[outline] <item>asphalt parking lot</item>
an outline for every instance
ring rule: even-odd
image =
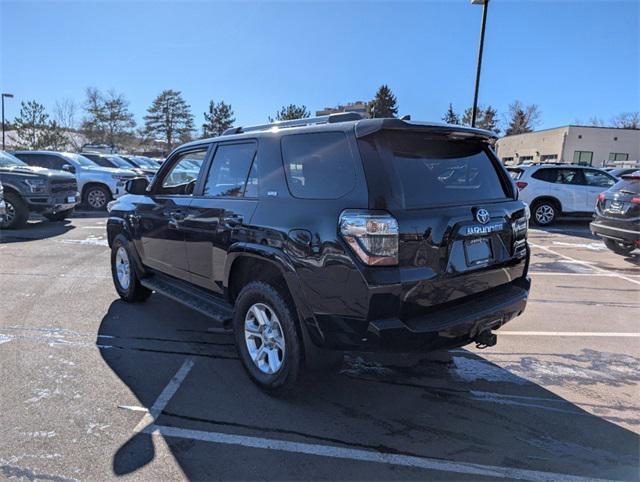
[[[310,375],[289,398],[271,398],[253,386],[242,370],[229,335],[217,331],[206,318],[156,294],[143,304],[129,305],[120,301],[111,282],[104,216],[96,215],[54,223],[32,220],[25,229],[0,234],[0,479],[89,480],[123,477],[145,479],[248,479],[303,480],[308,479],[567,480],[587,478],[638,480],[639,476],[640,387],[640,252],[626,258],[612,253],[588,233],[587,223],[566,223],[547,230],[530,230],[532,289],[526,314],[502,328],[496,346],[482,351],[473,347],[422,356],[347,354],[340,372]]]

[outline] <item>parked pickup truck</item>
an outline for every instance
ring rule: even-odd
[[[75,176],[65,172],[29,166],[10,154],[0,151],[0,181],[4,189],[4,196],[5,212],[0,224],[0,228],[7,229],[18,228],[26,223],[31,212],[37,212],[43,214],[48,220],[62,220],[69,217],[79,200],[79,196]]]

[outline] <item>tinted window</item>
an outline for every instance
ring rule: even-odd
[[[582,179],[581,170],[573,169],[566,169],[552,168],[550,169],[540,169],[532,174],[532,178],[548,182],[562,184],[584,184]]]
[[[615,181],[612,177],[605,173],[600,171],[590,170],[585,170],[584,175],[586,180],[586,184],[590,186],[603,187],[609,187],[614,185]]]
[[[22,154],[16,154],[17,158],[18,157],[22,160],[29,165],[41,167],[46,168],[51,168],[51,163],[49,157],[45,155],[39,154]]]
[[[184,195],[192,193],[201,168],[207,153],[206,147],[205,149],[193,151],[178,155],[170,170],[163,179],[159,193]]]
[[[100,156],[95,155],[83,154],[83,155],[93,161],[100,166],[105,167],[114,167],[112,163],[107,160],[107,159]]]
[[[356,174],[353,155],[349,148],[345,134],[341,132],[327,132],[323,133],[300,134],[284,136],[281,142],[284,166],[289,189],[293,196],[300,198],[315,199],[336,199],[346,194],[354,187]]]
[[[256,150],[256,143],[233,144],[227,144],[218,146],[216,150],[210,171],[204,187],[204,196],[217,197],[238,197],[243,196],[248,175]]]
[[[257,166],[258,162],[257,158],[255,158],[251,168],[251,170],[247,179],[244,196],[247,197],[258,197],[258,175]]]
[[[376,137],[377,148],[383,159],[391,184],[391,195],[401,197],[400,203],[406,208],[416,208],[447,204],[470,203],[486,200],[505,199],[506,195],[495,165],[481,142],[450,140],[419,133],[395,132],[387,132]]]

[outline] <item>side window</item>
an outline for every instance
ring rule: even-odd
[[[97,164],[102,167],[114,167],[108,160],[100,156],[95,155],[91,155],[87,156],[88,155],[84,154],[85,156],[90,158],[91,160]]]
[[[282,138],[281,145],[286,178],[289,189],[294,197],[312,199],[336,199],[346,194],[354,187],[356,174],[353,155],[349,148],[345,134],[341,132],[321,132],[323,133],[299,134],[287,135]]]
[[[557,169],[539,169],[531,175],[532,178],[543,181],[548,182],[556,182],[556,176]]]
[[[187,195],[192,194],[200,171],[207,153],[207,147],[200,150],[196,150],[180,154],[173,164],[170,170],[164,177],[157,193],[162,194],[170,194]]]
[[[222,144],[217,147],[207,179],[204,188],[203,196],[214,197],[242,197],[245,193],[245,186],[251,175],[255,175],[255,180],[249,179],[251,191],[257,190],[257,175],[256,177],[253,168],[250,176],[250,169],[256,153],[256,145],[253,141],[248,143],[230,144]]]
[[[257,157],[255,157],[249,175],[247,179],[244,196],[247,197],[257,197],[259,193],[258,188],[258,161]]]
[[[611,187],[616,182],[613,178],[607,174],[603,172],[592,170],[585,170],[584,175],[586,180],[586,184],[590,186],[603,187]]]
[[[558,169],[558,177],[556,181],[557,183],[573,185],[583,185],[584,181],[581,170],[577,169]]]
[[[34,166],[46,168],[50,168],[51,166],[46,156],[39,154],[19,154],[19,158],[29,165]]]
[[[46,156],[49,158],[51,169],[62,170],[62,166],[70,163],[59,157],[55,156]]]

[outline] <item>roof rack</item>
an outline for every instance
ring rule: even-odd
[[[356,112],[344,112],[315,117],[314,117],[283,121],[260,125],[241,127],[233,127],[226,130],[222,133],[223,136],[228,135],[237,134],[255,131],[261,131],[276,128],[282,128],[321,124],[334,123],[359,120],[364,118],[362,115]]]

